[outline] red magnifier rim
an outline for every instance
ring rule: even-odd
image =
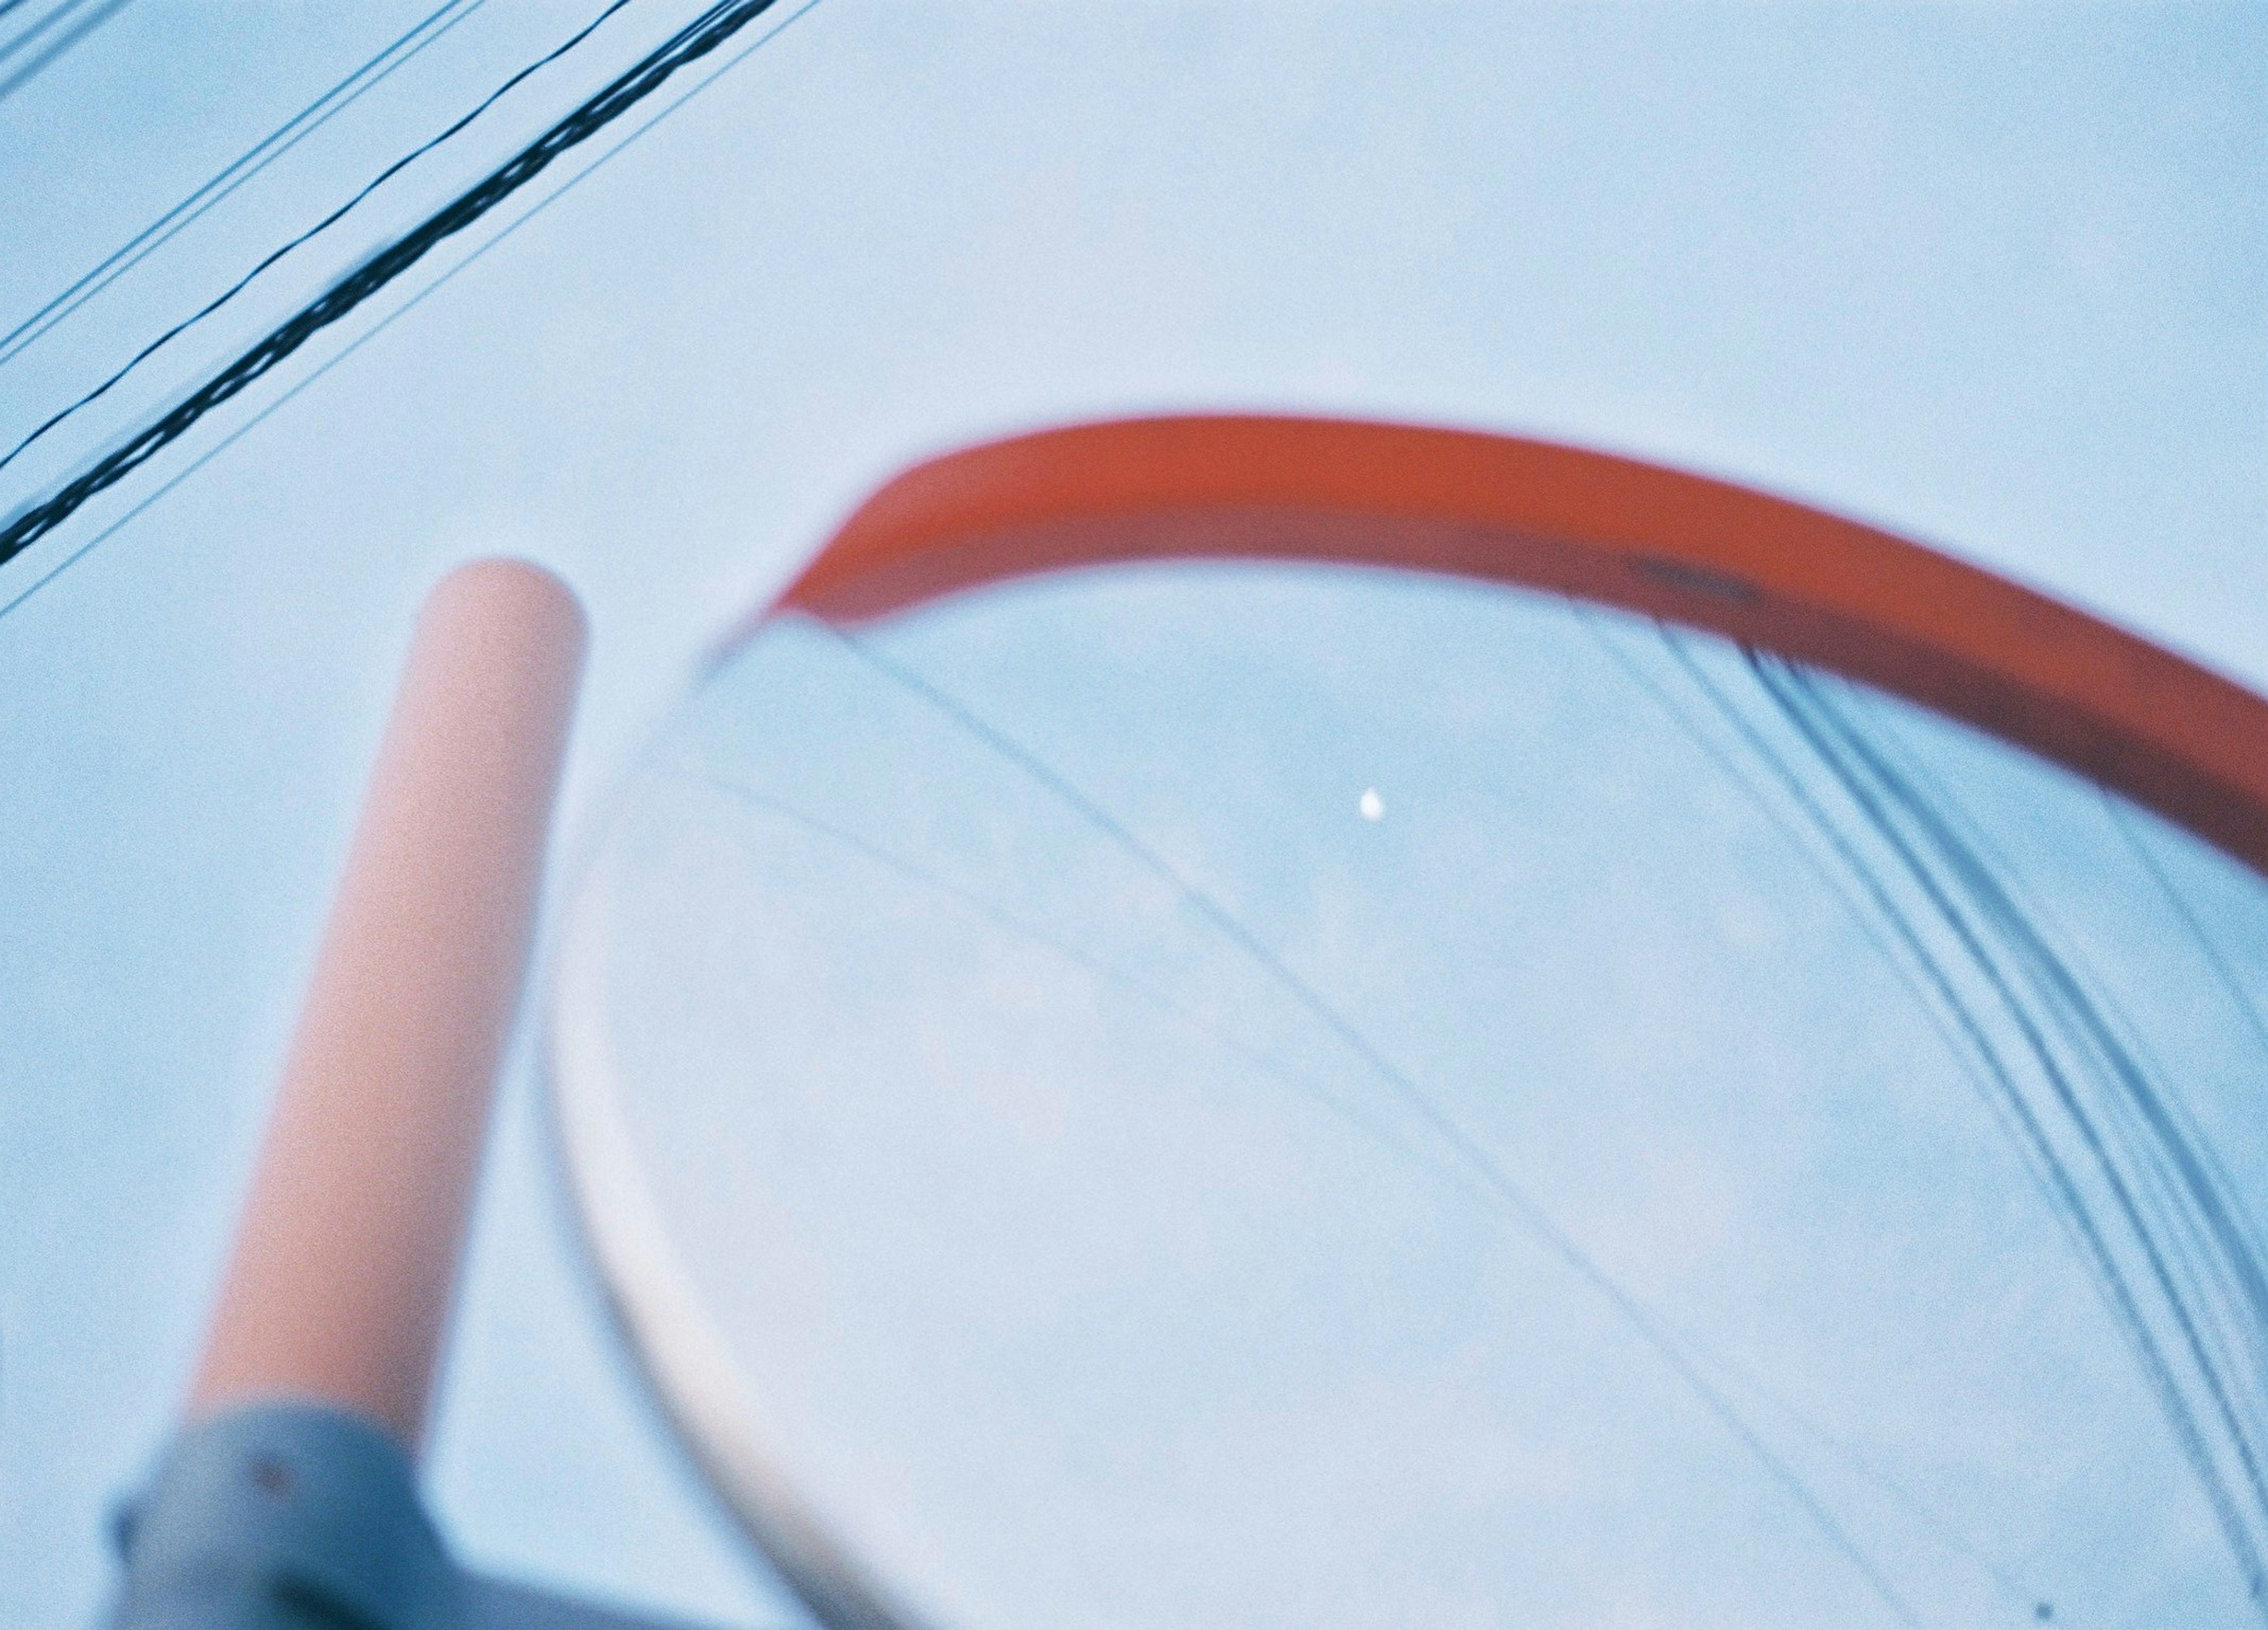
[[[1204,559],[1354,564],[1435,572],[1564,594],[1709,632],[1870,684],[1990,733],[2124,794],[2268,876],[2268,701],[2182,657],[2069,606],[1908,540],[1782,498],[1625,458],[1526,439],[1378,423],[1278,417],[1175,417],[1104,422],[1042,431],[949,454],[901,474],[865,502],[773,607],[850,624],[996,581],[1070,568],[1146,560]]]

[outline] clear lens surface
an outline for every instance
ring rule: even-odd
[[[612,1218],[648,1216],[688,1317],[638,1328],[667,1389],[672,1346],[697,1345],[731,1371],[741,1412],[695,1412],[716,1465],[762,1464],[777,1484],[725,1476],[727,1497],[760,1508],[781,1487],[901,1605],[946,1626],[2252,1624],[2267,1541],[2268,885],[2196,840],[2019,751],[1850,684],[1552,598],[1363,569],[1145,565],[997,586],[853,631],[776,620],[715,670],[630,779],[580,889],[562,971],[585,1044],[560,1050],[568,1139],[611,1142],[578,1172],[602,1256]]]

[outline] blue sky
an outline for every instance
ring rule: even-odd
[[[0,1613],[66,1622],[100,1599],[99,1509],[153,1449],[185,1370],[306,961],[417,596],[454,560],[502,548],[551,563],[586,596],[596,644],[565,809],[568,839],[680,690],[703,643],[806,556],[859,493],[919,454],[991,433],[1104,412],[1284,407],[1477,424],[1612,447],[1811,498],[2013,572],[2268,687],[2268,26],[2257,8],[937,7],[825,0],[807,16],[0,619],[0,808],[16,840],[0,870],[7,1053],[0,1107]],[[770,1612],[605,1338],[540,1160],[525,1056],[510,1078],[434,1458],[437,1498],[468,1550],[504,1566],[752,1624]],[[0,107],[0,317],[26,313],[431,7],[138,2]],[[24,427],[584,18],[578,7],[484,8],[304,148],[0,372],[0,417]],[[538,77],[357,224],[246,295],[246,321],[280,313],[690,12],[638,0],[556,76]],[[452,253],[0,575],[4,604],[460,257]],[[210,361],[227,328],[122,387],[116,413],[0,474],[8,511]]]

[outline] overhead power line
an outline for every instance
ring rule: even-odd
[[[446,0],[445,4],[352,71],[73,283],[0,337],[0,365],[4,365],[303,140],[486,4],[488,0]],[[1,15],[23,0],[0,0]]]
[[[11,614],[48,583],[147,511],[372,341],[586,181],[753,54],[814,9],[820,0],[804,0],[777,26],[755,39],[624,136],[587,166],[348,343],[123,513],[49,566],[0,605],[0,618]]]
[[[120,368],[77,400],[50,416],[0,458],[2,469],[41,437],[107,393],[144,361],[182,333],[208,319],[284,256],[332,226],[402,169],[460,134],[495,103],[533,74],[571,52],[630,0],[612,0],[596,17],[549,53],[518,70],[471,109],[438,134],[394,161],[331,212],[269,254],[223,292],[151,341]]]
[[[309,338],[338,322],[423,258],[436,245],[468,228],[541,173],[556,158],[594,136],[665,84],[677,70],[718,49],[774,4],[774,0],[718,0],[635,65],[541,135],[504,164],[409,232],[385,246],[169,410],[50,496],[0,526],[0,564],[4,564],[69,519],[85,503],[122,480],[188,431],[203,415],[237,395],[297,351]]]
[[[52,40],[29,61],[0,77],[0,101],[30,81],[122,9],[129,0],[102,0],[85,16]],[[75,12],[85,9],[89,0],[66,0],[0,47],[0,68]]]

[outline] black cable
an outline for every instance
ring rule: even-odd
[[[92,13],[0,83],[0,101],[33,79],[122,10],[129,0],[105,0]],[[0,48],[0,63],[15,54],[38,35],[84,4],[84,0],[69,0]]]
[[[412,231],[379,251],[166,414],[47,499],[20,513],[0,528],[0,564],[62,524],[85,502],[117,483],[186,432],[201,417],[235,396],[295,352],[313,336],[340,321],[423,257],[436,245],[464,230],[531,181],[560,155],[591,137],[656,90],[680,69],[717,50],[775,0],[725,0],[708,11],[484,179]]]
[[[357,336],[124,513],[55,563],[0,605],[0,619],[12,614],[40,589],[158,503],[333,371],[592,177],[753,54],[814,9],[820,0],[804,0],[784,21],[745,47],[640,124],[586,166]]]
[[[1749,653],[1750,666],[1773,701],[1900,859],[1989,985],[2051,1088],[2051,1098],[2112,1199],[2110,1222],[2124,1224],[2123,1237],[2144,1260],[2143,1285],[2155,1288],[2176,1327],[2176,1342],[2161,1342],[2103,1227],[2067,1174],[2064,1177],[2100,1284],[2131,1341],[2200,1490],[2213,1508],[2256,1603],[2263,1599],[2263,1556],[2209,1442],[2207,1417],[2218,1417],[2255,1496],[2255,1510],[2268,1511],[2254,1448],[2236,1417],[2226,1382],[2205,1346],[2194,1312],[2176,1285],[2165,1243],[2151,1228],[2143,1202],[2112,1146],[2120,1139],[2083,1100],[2082,1087],[2051,1042],[2064,1016],[2056,1008],[2077,991],[2023,921],[1996,881],[1939,816],[1831,706],[1802,672]],[[2183,1383],[2176,1358],[2185,1353],[2204,1384],[2210,1409],[2197,1410]],[[2043,1012],[2024,999],[2027,983],[2047,1001]]]
[[[2244,989],[2235,970],[2186,898],[2178,891],[2160,860],[2152,852],[2117,797],[2104,792],[2102,801],[2112,822],[2184,926],[2189,937],[2212,970],[2218,983],[2246,1021],[2264,1055],[2268,1055],[2268,1020]]]
[[[630,0],[612,0],[600,14],[549,53],[520,69],[469,111],[437,135],[394,162],[323,218],[271,252],[222,293],[150,343],[108,378],[38,426],[0,459],[1,469],[48,431],[106,394],[142,363],[183,332],[211,316],[273,264],[331,226],[407,166],[459,134],[492,105],[534,73],[571,51]]]
[[[4,63],[28,47],[30,43],[83,5],[88,4],[88,0],[63,0],[60,4],[0,46],[0,65]]]
[[[486,4],[485,0],[446,0],[442,5],[315,100],[4,336],[0,336],[0,366],[9,361],[298,144]],[[10,6],[23,0],[0,0],[0,16]]]

